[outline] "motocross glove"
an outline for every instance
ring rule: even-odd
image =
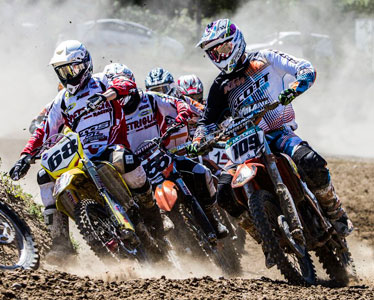
[[[198,156],[203,154],[203,153],[199,151],[200,146],[200,142],[195,141],[186,147],[186,151],[189,156],[194,157]]]
[[[89,111],[93,111],[96,110],[99,105],[108,100],[107,99],[103,94],[97,93],[96,94],[92,96],[87,99],[87,107]]]
[[[187,111],[183,111],[179,113],[175,119],[177,123],[178,123],[186,125],[188,124],[189,114]]]
[[[278,98],[282,105],[287,105],[291,103],[298,95],[298,93],[293,89],[285,89],[279,94]]]
[[[30,167],[30,163],[31,155],[29,154],[23,154],[20,158],[12,168],[9,172],[9,174],[12,179],[13,180],[17,181],[18,180],[25,176],[28,171]]]

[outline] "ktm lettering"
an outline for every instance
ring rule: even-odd
[[[244,139],[237,143],[233,146],[235,160],[247,153],[248,151],[252,151],[256,149],[257,148],[259,144],[259,140],[257,134],[254,134],[245,139]]]
[[[233,89],[245,83],[245,78],[243,77],[239,78],[236,78],[230,81],[225,85],[224,90],[224,94],[226,94]]]

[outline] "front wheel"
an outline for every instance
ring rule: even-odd
[[[134,246],[128,241],[124,241],[120,238],[119,233],[109,214],[103,206],[94,200],[90,199],[84,199],[78,203],[75,209],[75,219],[80,232],[89,246],[100,259],[111,258],[118,260],[122,258],[134,258],[140,261],[146,260],[146,255],[141,245]]]
[[[39,256],[29,228],[9,206],[2,202],[0,202],[0,256],[0,269],[9,269],[9,270],[18,268],[27,269],[37,269],[39,264]]]
[[[314,267],[308,252],[305,252],[305,256],[301,258],[288,246],[288,243],[283,241],[282,234],[279,229],[277,219],[281,212],[274,196],[270,193],[263,190],[253,192],[249,202],[249,207],[253,220],[255,226],[262,240],[262,248],[265,255],[276,264],[278,268],[285,278],[292,283],[299,284],[314,284],[316,279]]]
[[[183,219],[185,225],[188,230],[192,235],[196,243],[209,260],[210,260],[218,267],[222,270],[225,275],[230,276],[236,276],[240,271],[240,262],[236,262],[235,257],[234,258],[235,263],[233,265],[233,261],[229,259],[227,255],[232,255],[231,253],[229,254],[221,249],[219,249],[223,247],[218,247],[210,242],[208,237],[200,226],[192,212],[185,204],[180,202],[178,211],[180,215]]]

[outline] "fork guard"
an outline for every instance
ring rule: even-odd
[[[177,188],[175,184],[172,181],[166,180],[161,184],[159,184],[156,188],[155,193],[155,197],[159,208],[165,211],[171,211],[176,202],[178,197]]]

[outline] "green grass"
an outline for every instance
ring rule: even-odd
[[[43,222],[42,205],[35,203],[31,194],[24,192],[22,188],[19,184],[15,184],[6,172],[1,172],[0,175],[0,180],[7,194],[21,200],[25,203],[27,212],[28,212],[33,216],[34,216]],[[1,158],[0,160],[0,165],[1,163]]]

